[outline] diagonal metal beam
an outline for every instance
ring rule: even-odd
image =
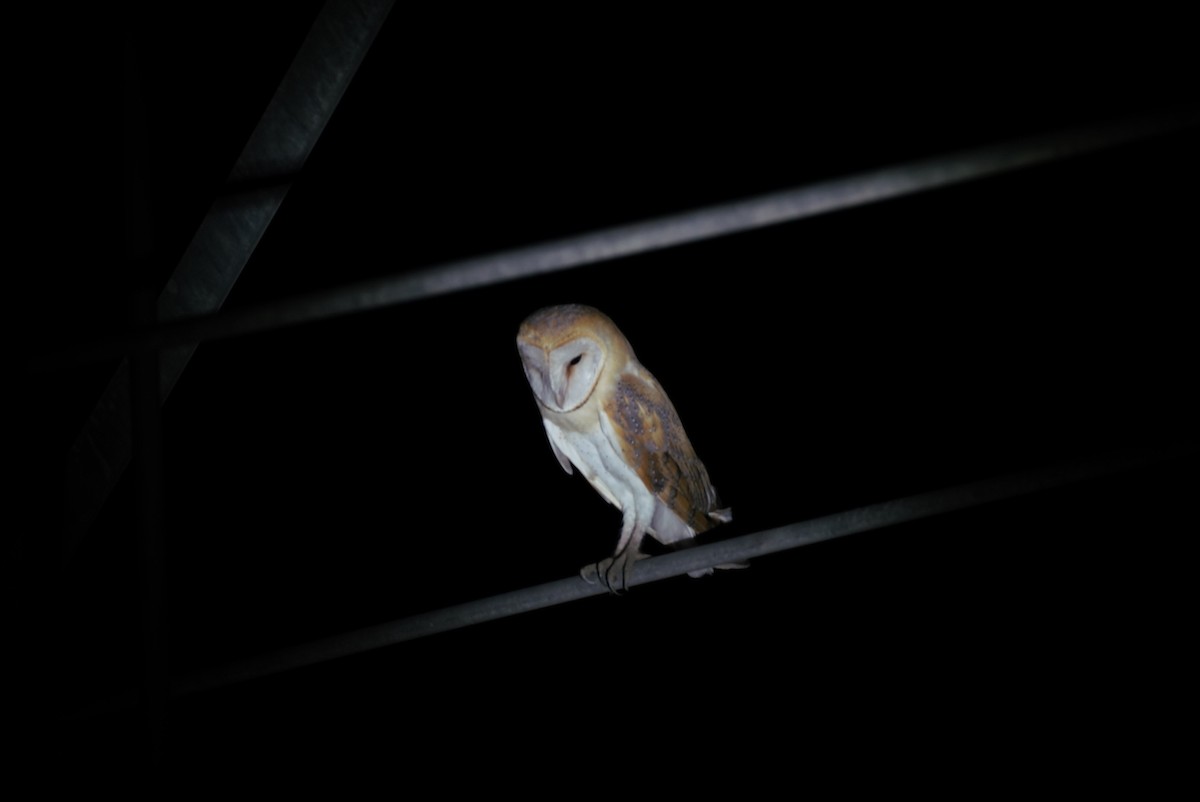
[[[286,177],[299,173],[388,15],[393,0],[327,0],[228,177],[227,187],[241,189],[216,198],[157,301],[158,320],[166,322],[214,314],[220,309],[291,186]],[[67,519],[62,547],[65,560],[73,553],[131,460],[129,361],[124,359],[115,372],[67,455],[66,480]],[[166,399],[197,347],[193,342],[162,351],[159,389],[160,403]]]
[[[1125,450],[1093,458],[1040,467],[873,504],[818,518],[685,549],[638,561],[628,584],[632,587],[731,562],[745,561],[821,542],[1058,489],[1122,474],[1146,470],[1179,458],[1193,459],[1194,447]],[[270,652],[178,677],[171,684],[171,695],[177,697],[244,682],[425,637],[607,593],[601,584],[589,584],[577,576],[516,590]],[[131,707],[135,695],[126,691],[94,703],[69,715],[81,718]]]
[[[874,504],[818,518],[647,558],[636,563],[627,586],[633,587],[725,564],[743,562],[807,545],[1057,489],[1118,474],[1149,468],[1166,460],[1191,453],[1189,449],[1176,449],[1122,451],[1091,459],[1053,465],[967,483]],[[599,583],[590,584],[575,576],[381,624],[272,652],[181,677],[172,682],[172,695],[178,696],[245,681],[421,638],[610,592]]]
[[[183,320],[164,317],[163,325],[36,356],[33,367],[40,369],[113,357],[138,349],[161,348],[213,338],[232,337],[388,307],[427,298],[578,267],[786,223],[951,186],[1200,127],[1200,111],[1188,108],[1074,128],[904,163],[777,192],[609,228],[511,250],[400,273],[250,307],[217,313],[201,313]]]

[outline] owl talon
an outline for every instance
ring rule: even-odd
[[[612,594],[619,594],[625,592],[632,574],[634,564],[645,555],[632,548],[627,548],[622,552],[610,558],[604,559],[593,565],[586,566],[581,572],[584,580],[594,584],[598,580],[602,582]]]
[[[602,583],[612,594],[620,594],[627,590],[629,580],[632,574],[633,565],[642,555],[627,557],[627,552],[598,562],[585,565],[580,571],[581,578],[589,584]]]
[[[589,584],[601,583],[614,595],[622,593],[626,588],[624,574],[618,570],[613,569],[614,558],[610,558],[594,563],[590,563],[582,568],[580,572],[581,578]]]

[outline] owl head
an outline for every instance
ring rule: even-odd
[[[618,371],[633,355],[629,343],[613,322],[599,310],[588,306],[571,304],[543,308],[533,313],[520,326],[517,343],[526,376],[538,402],[552,412],[565,413],[576,410],[589,400],[609,366]]]

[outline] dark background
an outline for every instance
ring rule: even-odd
[[[513,344],[519,321],[542,305],[579,301],[606,311],[668,391],[735,520],[721,535],[742,534],[977,478],[1129,448],[1193,444],[1196,135],[1183,133],[949,189],[759,231],[342,319],[201,346],[163,409],[170,667],[177,674],[567,575],[612,551],[621,515],[553,459]],[[913,726],[938,733],[969,758],[975,738],[1015,726],[1026,758],[1052,751],[1059,733],[1109,747],[1178,703],[1170,688],[1181,670],[1182,570],[1196,470],[1186,457],[1147,471],[789,552],[700,581],[679,578],[175,701],[167,721],[166,764],[183,772],[246,766],[381,765],[419,776],[445,757],[527,775],[549,758],[621,788],[631,759],[669,760],[692,746],[731,761],[789,751],[812,739],[904,739]],[[1104,26],[1092,20],[918,21],[802,13],[788,18],[656,19],[435,18],[395,9],[228,300],[231,308],[1024,135],[1195,103],[1169,20]],[[38,332],[65,339],[122,330],[139,287],[159,291],[222,184],[313,18],[317,3],[215,4],[133,9],[123,24],[122,180],[125,254],[97,265],[45,270],[28,296]],[[138,769],[149,754],[137,711],[75,720],[61,714],[137,682],[141,669],[137,559],[128,476],[65,571],[43,545],[57,537],[56,470],[108,375],[106,365],[30,378],[34,522],[13,547],[19,619],[29,625],[36,752],[93,757],[108,768]]]

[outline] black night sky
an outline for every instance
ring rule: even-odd
[[[712,534],[731,537],[975,479],[1123,450],[1195,444],[1196,135],[1192,130],[1008,175],[744,234],[279,331],[202,344],[162,410],[169,671],[178,674],[569,575],[612,551],[621,519],[579,476],[565,476],[550,451],[513,343],[519,321],[540,306],[576,301],[605,310],[668,392],[735,521]],[[674,579],[176,700],[169,707],[162,760],[179,774],[240,767],[379,766],[415,778],[450,765],[503,767],[495,787],[530,781],[548,757],[570,775],[622,788],[630,752],[650,766],[720,756],[734,774],[816,739],[904,738],[920,727],[970,761],[974,741],[1013,727],[1035,754],[1062,732],[1117,739],[1175,703],[1185,602],[1183,540],[1193,538],[1194,457],[1177,457],[1148,470],[784,553],[702,580]],[[966,148],[1196,103],[1165,24],[1083,30],[1075,20],[1031,36],[1020,20],[985,46],[973,26],[952,39],[916,24],[830,15],[697,21],[438,18],[395,8],[227,301],[231,309]],[[129,14],[124,40],[124,254],[86,270],[47,271],[30,299],[42,343],[122,331],[138,288],[158,294],[212,202],[321,5],[311,3],[159,4]],[[10,553],[29,669],[36,752],[137,772],[152,755],[139,709],[80,718],[71,713],[141,681],[142,655],[133,487],[125,476],[69,566],[57,563],[61,461],[112,371],[108,364],[27,376],[33,408],[32,518]]]

